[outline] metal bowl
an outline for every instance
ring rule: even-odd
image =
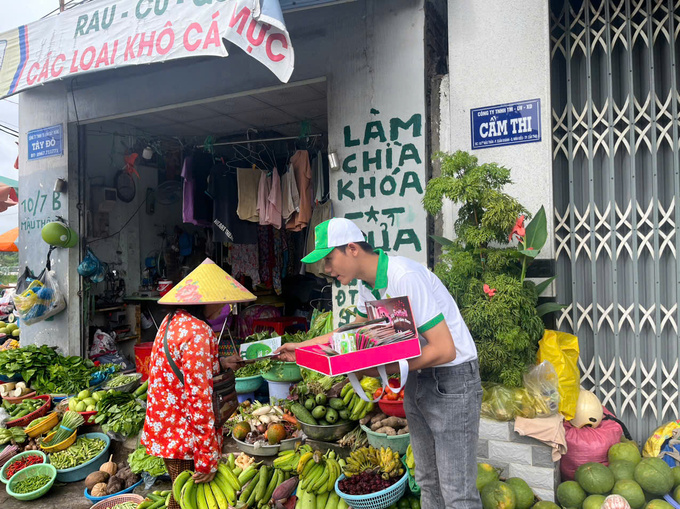
[[[299,421],[302,430],[310,439],[327,442],[335,442],[354,429],[359,423],[355,421],[326,426],[316,425],[312,425]]]
[[[276,456],[280,451],[293,450],[295,449],[295,444],[302,440],[299,438],[292,438],[284,440],[279,444],[271,445],[260,442],[256,444],[249,444],[232,437],[238,448],[245,453],[254,456]]]

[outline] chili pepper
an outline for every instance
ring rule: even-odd
[[[11,478],[14,474],[27,467],[34,464],[38,464],[43,463],[42,457],[35,455],[30,455],[19,459],[10,464],[7,468],[6,473],[7,479]]]

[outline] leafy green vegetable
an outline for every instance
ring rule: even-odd
[[[262,331],[253,334],[247,337],[243,341],[243,343],[248,343],[253,342],[260,341],[274,337],[279,335],[272,331]]]
[[[267,371],[271,368],[272,362],[269,358],[262,360],[247,364],[237,370],[235,374],[236,378],[242,378],[251,376],[255,376],[262,373]]]
[[[38,373],[46,371],[59,356],[53,348],[44,345],[39,347],[31,345],[19,349],[5,350],[0,352],[0,374],[11,377],[19,373],[28,386],[31,384]]]
[[[332,311],[317,313],[316,311],[312,317],[309,333],[309,338],[317,337],[326,334],[333,331],[333,316]]]
[[[139,447],[128,456],[128,463],[132,472],[136,474],[139,474],[144,471],[155,477],[168,473],[163,458],[158,457],[147,454],[145,446],[140,445]]]
[[[94,422],[102,425],[102,430],[105,432],[111,431],[122,435],[128,437],[137,435],[142,428],[144,422],[146,411],[136,399],[133,394],[118,392],[108,393],[97,403],[97,415]]]

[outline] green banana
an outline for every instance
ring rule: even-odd
[[[215,482],[231,505],[234,505],[236,501],[236,492],[228,482],[221,472],[218,471],[215,477],[214,482]]]
[[[180,473],[176,478],[173,484],[172,490],[172,494],[174,499],[179,502],[181,499],[181,492],[183,487],[191,477],[194,472],[187,470]]]
[[[198,487],[193,480],[194,479],[189,479],[185,485],[184,491],[181,498],[184,505],[184,509],[197,509],[197,489]]]
[[[325,507],[329,498],[329,493],[324,493],[326,494],[317,495],[316,500],[316,509],[325,509]]]
[[[256,466],[251,465],[238,476],[238,481],[241,486],[243,486],[250,480],[254,478],[258,474],[258,470]]]
[[[338,509],[338,505],[340,500],[339,494],[338,496],[336,492],[331,492],[325,507],[324,509]]]
[[[197,486],[197,505],[198,509],[209,509],[207,502],[205,491],[205,483],[199,483]]]
[[[227,480],[233,489],[236,491],[240,490],[242,486],[241,485],[238,479],[228,467],[225,463],[218,463],[218,470]]]
[[[239,498],[239,502],[245,503],[249,498],[252,493],[253,493],[258,482],[259,481],[260,471],[258,470],[255,475],[247,486],[243,489]]]

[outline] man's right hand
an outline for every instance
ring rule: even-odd
[[[295,350],[301,345],[296,343],[285,343],[272,354],[279,355],[279,359],[286,362],[296,362]]]

